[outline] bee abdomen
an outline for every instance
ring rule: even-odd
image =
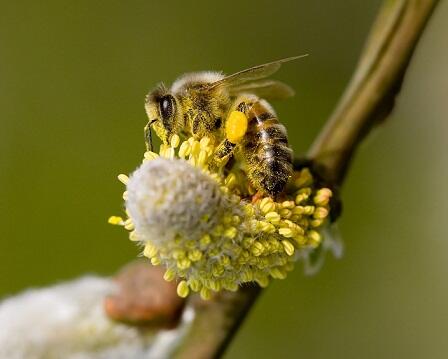
[[[248,112],[249,125],[245,140],[242,148],[247,164],[247,174],[252,184],[259,190],[272,196],[276,195],[282,191],[293,171],[292,162],[292,151],[289,147],[285,128],[278,120],[275,114],[268,104],[264,101],[257,101]]]

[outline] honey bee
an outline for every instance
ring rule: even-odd
[[[160,85],[146,96],[145,107],[149,120],[145,128],[146,149],[152,150],[151,128],[166,145],[174,134],[189,136],[199,139],[207,136],[219,142],[214,154],[213,162],[218,163],[234,156],[242,159],[244,169],[251,184],[261,193],[274,197],[282,192],[293,171],[292,158],[292,151],[288,144],[286,128],[278,120],[274,110],[266,100],[286,98],[294,95],[294,91],[285,83],[265,78],[277,72],[283,63],[306,56],[305,55],[283,59],[257,66],[226,76],[216,72],[200,72],[183,75],[174,82],[170,88]]]

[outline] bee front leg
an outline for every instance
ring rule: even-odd
[[[152,136],[151,128],[150,126],[150,122],[148,122],[148,123],[144,128],[144,134],[146,149],[146,151],[153,151]]]

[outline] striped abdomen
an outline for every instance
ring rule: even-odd
[[[286,130],[284,126],[280,123],[270,105],[265,100],[257,100],[250,108],[247,114],[249,123],[247,132],[241,148],[247,165],[247,174],[252,184],[259,190],[272,196],[276,195],[282,191],[293,172],[292,161],[292,151],[288,145]]]

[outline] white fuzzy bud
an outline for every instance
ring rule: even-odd
[[[154,160],[143,163],[130,177],[127,187],[127,195],[126,206],[138,234],[143,238],[149,239],[155,243],[162,241],[166,242],[179,235],[189,238],[197,238],[210,231],[217,225],[217,221],[228,208],[229,204],[228,198],[222,192],[218,183],[201,170],[180,159],[168,159],[160,157]]]
[[[29,290],[0,302],[0,358],[19,359],[61,358],[68,359],[119,359],[123,358],[136,359],[154,359],[171,357],[172,352],[185,334],[193,318],[194,314],[190,308],[184,311],[181,324],[174,330],[149,331],[115,322],[107,317],[103,308],[103,299],[116,289],[112,279],[89,276],[49,287]]]

